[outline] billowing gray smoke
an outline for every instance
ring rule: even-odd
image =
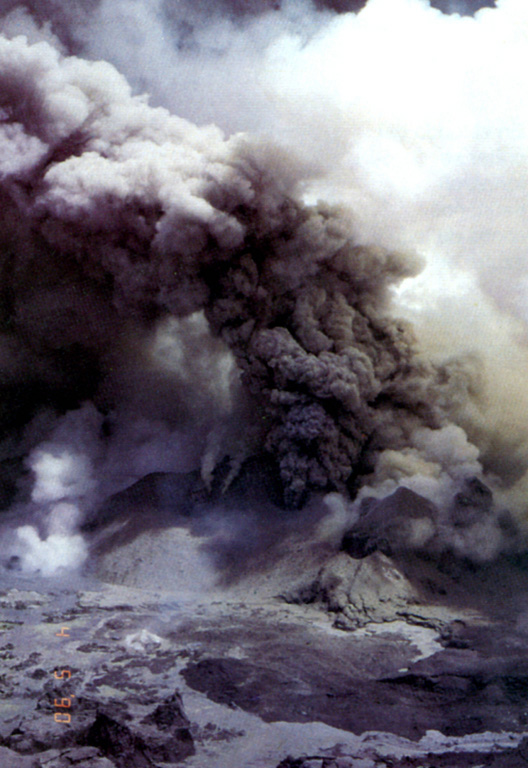
[[[478,10],[459,3],[435,9],[425,0],[370,0],[364,7],[293,0],[280,3],[180,2],[130,0],[1,2],[0,92],[1,306],[2,425],[0,493],[16,521],[32,522],[13,535],[26,547],[25,564],[42,568],[49,561],[65,565],[86,548],[75,532],[84,515],[149,473],[199,470],[206,488],[228,487],[248,457],[257,457],[281,481],[283,505],[300,507],[312,492],[340,491],[328,497],[332,531],[346,529],[367,497],[385,498],[404,486],[444,511],[419,539],[427,549],[435,538],[460,551],[488,559],[502,547],[499,529],[491,551],[479,542],[490,536],[465,533],[460,547],[451,513],[453,497],[477,476],[492,488],[498,506],[524,513],[528,458],[524,380],[528,363],[523,337],[526,226],[524,196],[528,151],[518,95],[524,89],[526,6],[518,0],[505,0],[466,19],[457,14]],[[394,319],[400,310],[415,322],[420,348],[407,324]],[[412,281],[420,265],[413,252],[424,252],[428,268]]]
[[[127,339],[146,339],[167,315],[180,319],[203,311],[213,335],[221,338],[234,355],[251,401],[251,450],[264,451],[277,462],[287,505],[299,506],[310,489],[352,489],[359,473],[373,470],[372,457],[381,448],[403,448],[416,426],[441,427],[451,375],[418,359],[409,330],[386,315],[389,286],[416,271],[416,259],[354,244],[353,228],[345,216],[320,206],[304,207],[290,196],[297,168],[271,146],[236,137],[226,141],[215,128],[199,129],[130,95],[126,82],[108,65],[61,57],[44,42],[30,47],[23,39],[1,42],[2,144],[2,260],[4,295],[2,349],[5,407],[9,416],[22,388],[30,382],[41,400],[65,409],[90,398],[108,411],[119,406],[118,368],[127,367]]]

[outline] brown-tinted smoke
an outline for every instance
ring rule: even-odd
[[[377,450],[402,448],[417,426],[439,427],[446,423],[447,402],[459,396],[467,382],[459,372],[433,366],[416,356],[411,332],[388,313],[388,288],[417,269],[416,259],[356,244],[348,216],[321,206],[303,206],[290,194],[299,173],[294,163],[265,142],[253,143],[238,135],[226,141],[216,128],[199,128],[131,95],[128,85],[111,65],[61,57],[46,42],[31,46],[21,38],[0,41],[0,156],[3,308],[1,346],[4,422],[9,423],[24,387],[27,395],[17,421],[21,422],[45,402],[64,410],[90,398],[107,411],[119,406],[119,386],[130,367],[130,340],[147,345],[154,328],[169,315],[181,318],[203,311],[212,335],[221,338],[235,357],[251,406],[247,423],[248,450],[265,454],[278,467],[287,506],[299,506],[311,490],[354,488],[358,473],[371,471]]]

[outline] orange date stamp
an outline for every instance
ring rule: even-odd
[[[71,723],[71,714],[65,710],[71,709],[72,701],[75,697],[72,693],[68,697],[54,698],[54,706],[56,710],[54,714],[54,722],[59,723],[67,724]],[[71,670],[67,668],[59,670],[54,670],[54,679],[63,681],[71,679]],[[56,633],[56,637],[63,638],[71,637],[68,633],[69,627],[61,627],[60,633]]]

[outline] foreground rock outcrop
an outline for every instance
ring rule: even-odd
[[[190,768],[274,767],[293,754],[293,766],[348,768],[347,760],[364,768],[421,766],[521,768],[525,746],[521,743],[528,724],[528,636],[519,594],[528,594],[527,575],[518,562],[494,566],[496,601],[462,603],[463,583],[486,589],[486,569],[458,565],[439,571],[436,563],[421,562],[420,580],[410,559],[405,567],[379,551],[357,561],[342,551],[321,570],[311,603],[292,603],[239,585],[230,592],[226,585],[195,596],[106,584],[38,585],[23,590],[13,586],[0,595],[3,620],[0,648],[4,692],[0,729],[1,756],[10,768],[135,768],[184,764]],[[71,700],[71,724],[55,723],[56,701]],[[68,668],[72,677],[58,681],[53,672]],[[508,597],[514,574],[517,597]],[[336,618],[348,631],[332,627]],[[435,572],[439,581],[429,584]]]
[[[101,762],[101,768],[105,765],[102,758],[116,768],[151,768],[161,762],[178,762],[194,754],[194,743],[189,728],[190,724],[183,710],[181,699],[178,692],[161,703],[141,720],[133,715],[133,709],[120,697],[103,703],[95,688],[92,698],[71,694],[67,697],[64,690],[58,692],[58,684],[50,682],[45,686],[46,692],[37,702],[35,709],[9,723],[11,727],[1,739],[2,746],[19,754],[35,756],[54,748],[58,753],[54,759],[57,765],[73,763],[77,760],[75,751],[82,747],[81,754],[83,760]],[[52,758],[47,753],[37,764],[47,765]],[[109,672],[105,685],[110,684],[113,674]],[[77,669],[77,687],[82,679]]]
[[[371,762],[357,755],[346,754],[338,746],[334,751],[335,755],[313,755],[296,758],[289,756],[279,764],[276,768],[357,768],[368,764],[398,768],[423,768],[425,758],[427,765],[436,768],[485,768],[521,768],[528,764],[528,739],[524,738],[517,747],[497,748],[485,751],[473,750],[462,753],[445,752],[441,753],[431,752],[426,755],[414,756],[407,756],[400,759],[391,757],[387,763],[381,757],[378,761],[373,753]]]

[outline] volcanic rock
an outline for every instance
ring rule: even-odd
[[[99,750],[93,747],[76,747],[64,750],[52,750],[41,753],[36,757],[38,768],[115,768],[115,763],[102,756]]]
[[[110,756],[117,768],[152,768],[153,764],[147,755],[148,749],[146,743],[140,736],[133,734],[129,728],[103,713],[99,713],[89,731],[87,737],[87,744],[99,748],[104,755]]]
[[[491,490],[477,478],[476,477],[465,480],[462,490],[455,495],[451,509],[451,518],[455,526],[466,526],[478,521],[484,515],[488,514],[492,511],[493,497]]]
[[[341,613],[341,624],[349,628],[361,626],[373,621],[377,622],[390,621],[419,604],[418,593],[391,559],[379,552],[357,562],[344,553],[339,553],[324,566],[319,575],[317,582],[319,596],[331,611]]]
[[[367,557],[377,550],[387,555],[406,556],[412,553],[420,553],[424,556],[436,558],[439,563],[447,554],[459,561],[468,560],[477,563],[490,562],[505,554],[516,554],[523,545],[519,526],[508,511],[496,508],[491,490],[477,477],[468,477],[462,483],[450,502],[439,508],[429,500],[409,489],[401,487],[385,498],[366,497],[359,505],[359,518],[343,536],[342,549],[355,559]]]
[[[29,756],[23,756],[5,747],[0,747],[0,765],[11,768],[41,768],[36,758]]]
[[[126,704],[118,700],[112,702],[113,717],[96,700],[83,697],[76,697],[74,715],[67,727],[58,728],[53,718],[56,695],[47,683],[48,692],[39,701],[35,710],[17,721],[14,728],[1,740],[4,746],[21,754],[36,754],[52,749],[57,751],[58,766],[62,765],[59,757],[78,745],[96,749],[96,758],[104,756],[110,760],[110,764],[119,768],[150,768],[158,761],[174,762],[179,761],[194,753],[194,744],[189,728],[189,722],[183,710],[181,698],[177,692],[161,704],[139,723],[131,715]]]
[[[526,739],[523,739],[517,747],[507,748],[494,748],[486,751],[478,750],[467,751],[466,753],[436,752],[425,755],[400,757],[392,756],[384,758],[372,751],[369,759],[361,756],[348,756],[340,754],[341,750],[337,745],[335,749],[335,757],[327,755],[302,757],[296,758],[289,756],[279,763],[278,768],[374,768],[378,766],[394,768],[485,768],[522,768],[528,764],[528,755],[526,749]]]
[[[368,497],[361,502],[358,521],[344,536],[341,548],[352,557],[360,559],[369,555],[378,550],[388,555],[410,547],[417,539],[417,531],[421,528],[433,529],[439,514],[437,509],[433,503],[409,489],[400,487],[391,495],[382,499]]]
[[[142,728],[141,733],[148,742],[148,752],[153,759],[165,762],[174,762],[182,760],[194,753],[194,745],[193,738],[189,729],[190,723],[184,711],[181,696],[177,692],[160,704],[154,711],[141,721]]]

